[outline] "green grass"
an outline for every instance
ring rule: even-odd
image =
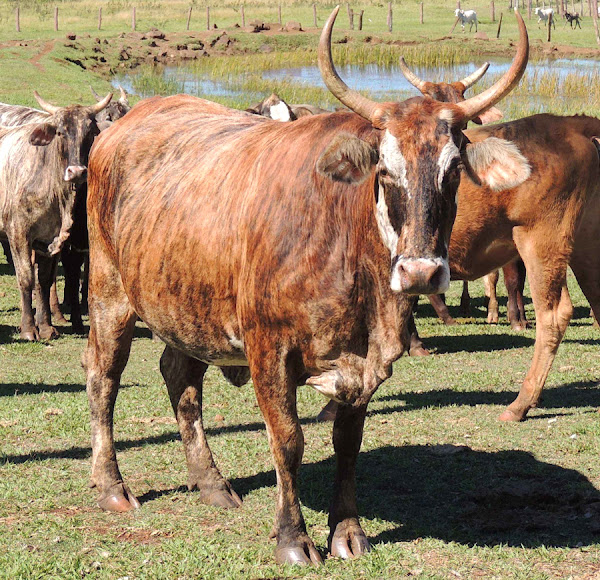
[[[495,419],[517,392],[531,360],[535,330],[513,333],[504,320],[497,326],[486,325],[481,284],[473,284],[474,315],[454,327],[444,327],[422,299],[417,325],[434,355],[427,358],[402,358],[395,364],[393,376],[379,390],[370,407],[357,474],[359,510],[374,551],[353,563],[329,560],[320,569],[298,570],[273,565],[273,543],[267,539],[275,508],[275,479],[264,428],[250,384],[238,389],[227,384],[216,369],[210,369],[205,382],[205,423],[216,461],[245,501],[240,510],[224,511],[201,505],[196,494],[187,492],[183,452],[158,367],[161,345],[151,340],[141,325],[122,382],[115,419],[118,454],[123,475],[144,504],[138,513],[121,515],[101,513],[95,506],[95,491],[87,488],[90,466],[88,411],[80,355],[86,340],[67,333],[52,343],[29,344],[17,340],[18,303],[14,276],[0,263],[0,523],[0,577],[5,578],[274,578],[398,578],[410,575],[422,578],[590,578],[600,569],[600,425],[598,420],[599,334],[591,326],[586,303],[573,279],[568,280],[576,311],[548,380],[543,403],[524,424],[501,424]],[[313,422],[324,400],[311,388],[297,390],[306,445],[299,489],[310,534],[321,549],[326,546],[328,505],[333,479],[331,426]],[[461,286],[453,285],[448,295],[451,312],[456,316]],[[439,454],[437,444],[468,445],[463,453]]]

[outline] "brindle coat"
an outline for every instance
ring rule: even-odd
[[[68,237],[72,221],[72,212],[75,195],[75,185],[85,179],[87,158],[94,137],[98,132],[94,117],[111,100],[109,95],[102,102],[92,107],[75,106],[60,108],[47,104],[38,97],[41,104],[45,104],[53,113],[41,119],[39,113],[32,113],[38,120],[23,126],[0,129],[0,234],[8,237],[21,296],[21,337],[30,340],[52,337],[58,335],[50,320],[49,294],[55,267],[54,258]],[[34,322],[31,300],[35,280],[32,249],[38,250],[37,263],[40,303]]]
[[[332,430],[337,461],[334,497],[329,514],[331,554],[347,558],[367,551],[369,543],[358,521],[354,475],[368,401],[379,384],[390,375],[392,362],[402,354],[408,339],[406,327],[414,294],[442,292],[448,285],[447,250],[454,214],[461,160],[487,159],[472,167],[472,173],[496,189],[526,180],[530,169],[512,143],[496,139],[465,145],[461,126],[500,99],[517,83],[527,63],[528,45],[524,23],[518,15],[521,40],[514,63],[500,81],[479,96],[454,106],[419,97],[402,103],[378,104],[347,88],[331,62],[331,32],[339,6],[325,24],[319,48],[319,65],[326,85],[352,112],[311,116],[293,123],[281,123],[187,96],[145,100],[98,138],[90,157],[88,219],[90,238],[90,335],[84,358],[92,426],[92,484],[100,491],[99,506],[122,512],[140,505],[124,483],[116,461],[112,420],[120,378],[128,357],[135,321],[138,316],[168,344],[160,363],[182,434],[189,471],[188,487],[198,489],[207,504],[236,507],[241,501],[216,468],[201,424],[201,383],[207,365],[248,365],[266,426],[279,484],[274,534],[278,562],[315,563],[321,559],[306,531],[297,494],[297,474],[303,454],[303,436],[296,410],[296,387],[305,381],[341,404]]]

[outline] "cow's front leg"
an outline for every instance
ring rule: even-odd
[[[462,292],[461,297],[459,312],[461,316],[466,317],[470,316],[471,312],[470,311],[470,296],[468,286],[468,282],[463,280],[463,288]]]
[[[272,344],[259,339],[246,336],[245,341],[248,360],[258,402],[265,421],[270,447],[274,461],[277,478],[277,508],[274,527],[271,536],[277,540],[276,557],[277,563],[306,564],[317,564],[323,561],[307,533],[298,498],[297,482],[298,470],[301,464],[304,447],[304,438],[297,414],[296,401],[296,388],[300,373],[293,371],[298,365],[287,352],[281,352]]]
[[[160,369],[168,389],[170,400],[177,419],[184,447],[188,469],[188,489],[199,491],[202,503],[227,508],[241,507],[242,501],[226,479],[224,479],[216,466],[204,432],[202,420],[202,384],[207,365],[167,346],[164,351],[160,363]]]
[[[36,295],[37,299],[36,322],[39,332],[40,338],[47,340],[57,338],[59,335],[58,331],[52,326],[51,318],[50,295],[51,287],[55,277],[57,259],[44,256],[37,253],[35,255],[36,267]]]
[[[355,557],[363,554],[369,550],[369,542],[359,523],[356,501],[355,469],[357,457],[361,446],[364,423],[367,405],[356,407],[342,405],[338,407],[333,428],[333,442],[336,455],[336,474],[333,500],[330,509],[329,520],[330,534],[328,543],[332,555],[346,559]]]
[[[64,248],[62,252],[62,259],[65,276],[65,302],[68,302],[70,306],[70,318],[73,330],[77,334],[84,334],[84,328],[82,319],[79,294],[80,286],[80,273],[84,260],[83,254],[71,248]]]
[[[32,261],[32,251],[26,236],[21,232],[7,232],[9,239],[10,248],[14,263],[17,282],[20,291],[21,311],[20,338],[31,341],[39,340],[40,336],[34,320],[32,301],[32,297],[35,281],[35,276],[34,265]]]
[[[445,302],[445,296],[440,294],[441,295],[431,295],[427,298],[429,298],[430,302],[437,314],[440,319],[447,325],[455,325],[456,321],[452,317],[449,312],[448,308]]]

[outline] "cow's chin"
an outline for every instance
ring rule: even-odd
[[[438,257],[436,258],[401,258],[397,260],[392,269],[390,284],[392,291],[410,295],[426,295],[443,293],[449,288],[450,276],[449,266],[447,260]]]

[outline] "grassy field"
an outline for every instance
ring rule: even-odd
[[[480,284],[473,285],[474,315],[454,327],[443,327],[423,300],[417,323],[434,355],[427,358],[402,358],[395,364],[393,377],[381,387],[370,408],[357,474],[359,509],[374,551],[354,563],[329,560],[320,569],[298,570],[273,565],[274,544],[267,539],[274,513],[275,480],[264,427],[250,385],[237,389],[226,383],[216,368],[209,371],[205,384],[205,423],[217,462],[245,502],[240,510],[223,511],[200,504],[196,494],[187,492],[183,452],[158,367],[161,345],[152,341],[140,325],[117,404],[115,422],[121,471],[143,504],[139,512],[123,515],[101,513],[95,506],[95,492],[87,488],[90,466],[88,413],[83,374],[79,361],[86,338],[65,334],[53,343],[26,344],[17,340],[18,311],[15,279],[5,264],[0,266],[0,543],[0,577],[5,578],[325,578],[597,578],[600,573],[600,427],[598,414],[600,359],[598,331],[592,328],[586,304],[573,280],[569,280],[576,311],[548,381],[542,405],[522,424],[501,424],[495,419],[516,394],[532,357],[534,330],[515,334],[505,322],[497,326],[486,325]],[[330,426],[313,421],[324,400],[309,387],[300,387],[297,398],[307,443],[299,487],[309,532],[321,550],[326,546],[328,504],[334,477]],[[456,315],[460,288],[457,284],[448,295],[452,313]]]

